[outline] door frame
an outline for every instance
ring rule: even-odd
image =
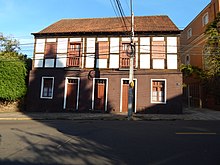
[[[80,88],[79,90],[80,84],[80,78],[78,77],[66,77],[65,79],[65,83],[64,96],[64,100],[63,109],[66,109],[66,103],[67,95],[66,97],[67,93],[67,88],[68,80],[71,79],[78,80],[77,94],[76,103],[76,110],[78,110],[79,104],[79,96]]]
[[[121,78],[121,84],[120,99],[120,112],[122,112],[122,102],[123,92],[122,94],[123,90],[123,81],[125,80],[129,80],[129,78]],[[132,79],[135,81],[135,93],[134,91],[135,97],[134,95],[135,100],[134,111],[136,113],[137,97],[137,78]]]
[[[94,106],[95,102],[95,80],[97,79],[106,80],[106,88],[105,86],[106,90],[105,88],[106,92],[105,99],[105,111],[107,111],[107,102],[108,98],[107,100],[108,92],[108,78],[93,78],[93,82],[92,97],[92,106],[91,110],[95,110],[94,109],[95,104]]]

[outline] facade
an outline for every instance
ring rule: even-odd
[[[195,17],[181,33],[180,40],[180,44],[181,62],[184,64],[189,64],[193,66],[195,66],[201,69],[206,69],[204,57],[205,55],[205,44],[207,39],[205,35],[205,31],[208,25],[212,22],[213,22],[220,10],[220,7],[219,0],[211,0],[211,2]],[[205,89],[203,89],[202,85],[199,79],[196,79],[191,77],[191,78],[184,79],[184,83],[188,84],[188,89],[185,89],[184,92],[185,97],[188,101],[189,106],[199,107],[203,107],[214,108],[215,107],[214,103],[210,103],[210,100],[214,100],[211,96],[207,96],[206,93]]]
[[[87,19],[63,19],[51,25],[37,33],[32,33],[35,37],[35,45],[33,63],[33,68],[30,74],[30,78],[28,96],[28,110],[33,111],[57,111],[64,112],[68,111],[85,112],[89,111],[118,113],[128,111],[128,85],[129,65],[130,61],[127,55],[127,48],[130,42],[129,34],[130,26],[129,18],[125,19],[126,27],[119,18],[89,18]],[[167,16],[144,16],[140,17],[135,17],[135,53],[134,68],[133,111],[137,113],[182,113],[181,101],[182,87],[182,73],[178,70],[179,58],[178,48],[179,40],[179,30]]]
[[[204,33],[207,27],[207,25],[215,19],[220,10],[220,7],[219,0],[211,0],[211,2],[193,19],[191,23],[189,23],[187,27],[181,32],[181,59],[182,63],[186,64],[190,64],[194,66],[196,66],[202,69],[204,69],[205,65],[203,57],[204,53],[204,48],[206,40],[205,34]]]

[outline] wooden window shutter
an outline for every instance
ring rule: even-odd
[[[54,58],[56,56],[57,50],[57,43],[53,42],[50,42],[46,43],[45,58]]]
[[[109,42],[105,41],[100,41],[102,42],[98,42],[97,45],[96,54],[97,52],[97,57],[100,59],[108,59],[109,53]]]
[[[165,53],[165,49],[166,45],[165,46],[165,41],[152,41],[152,58],[155,59],[165,59],[166,57]]]

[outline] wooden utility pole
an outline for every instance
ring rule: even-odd
[[[128,119],[129,121],[132,117],[133,113],[133,96],[134,98],[133,94],[134,84],[133,78],[134,72],[133,74],[134,70],[134,57],[135,53],[134,36],[134,20],[133,5],[132,0],[130,0],[131,16],[131,31],[130,42],[131,40],[130,46],[130,50],[131,52],[129,53],[130,59],[129,77],[129,83],[128,100]]]

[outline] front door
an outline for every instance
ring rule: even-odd
[[[121,108],[121,112],[126,112],[127,114],[128,110],[128,104],[129,88],[129,80],[122,80],[122,97],[121,97],[122,99],[121,104],[122,104]],[[132,103],[133,107],[133,111],[134,113],[135,105],[135,90],[136,90],[134,85],[133,92],[133,105]],[[134,84],[135,84],[136,84],[135,80],[134,79]]]
[[[105,111],[106,103],[106,79],[95,79],[95,83],[94,98],[94,109],[97,110]]]
[[[66,98],[66,109],[69,110],[74,110],[78,109],[77,105],[78,91],[78,79],[67,79],[68,82],[67,83]]]

